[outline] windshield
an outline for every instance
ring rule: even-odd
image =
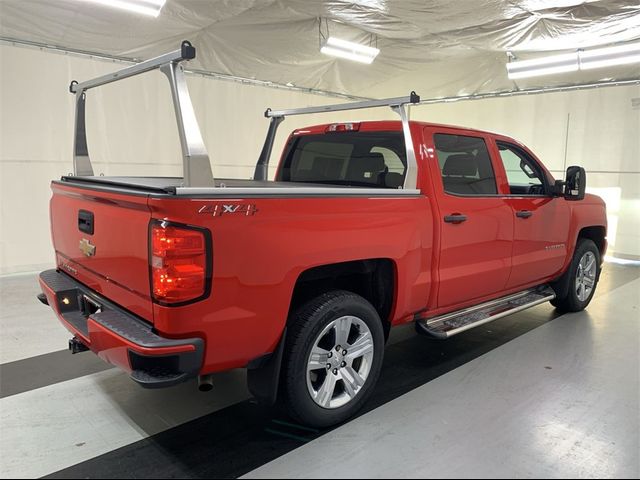
[[[291,142],[277,180],[284,181],[384,188],[399,188],[403,186],[406,169],[406,159],[404,139],[402,132],[336,132],[317,135],[306,135],[295,138]]]

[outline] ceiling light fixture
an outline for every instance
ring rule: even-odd
[[[330,25],[328,19],[324,19],[324,29],[323,26],[323,20],[320,16],[318,19],[318,35],[319,47],[322,54],[338,57],[370,65],[380,52],[377,46],[377,36],[370,34],[369,41],[369,45],[366,45],[345,40],[335,37],[330,34]]]
[[[157,17],[167,0],[84,0],[82,1],[96,3],[115,8],[122,9],[141,14]]]
[[[334,37],[329,37],[322,46],[320,51],[324,54],[338,57],[366,64],[371,64],[378,54],[381,51],[377,48],[356,43],[344,40]]]
[[[577,53],[555,55],[542,58],[527,60],[518,60],[507,63],[508,79],[518,79],[522,78],[578,71],[579,67],[578,57]]]
[[[588,50],[582,50],[578,52],[580,63],[580,69],[583,70],[607,67],[609,66],[622,65],[640,62],[640,43],[633,43],[611,47]]]
[[[624,45],[586,50],[579,50],[575,52],[528,60],[513,60],[513,56],[510,51],[506,53],[510,60],[506,66],[509,79],[515,79],[586,70],[613,66],[630,64],[640,62],[640,43],[633,43]]]

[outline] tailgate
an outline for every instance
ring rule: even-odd
[[[54,182],[52,186],[53,194],[50,207],[52,237],[58,267],[82,283],[119,305],[149,321],[153,322],[153,310],[150,295],[148,248],[150,211],[147,205],[148,197],[144,194],[115,193],[98,189],[80,188]]]

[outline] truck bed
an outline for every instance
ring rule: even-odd
[[[277,194],[292,195],[296,194],[341,196],[346,195],[371,195],[378,196],[415,195],[420,193],[416,190],[362,187],[358,186],[334,185],[280,181],[266,181],[247,179],[227,179],[219,178],[215,180],[215,187],[203,188],[193,188],[183,187],[183,177],[101,176],[63,176],[60,182],[88,188],[105,188],[122,190],[124,193],[143,192],[147,194],[182,195],[214,196],[243,195],[270,195]]]

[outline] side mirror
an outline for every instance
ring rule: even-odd
[[[584,167],[574,166],[567,167],[564,196],[568,200],[581,200],[585,198],[586,182],[586,173]]]

